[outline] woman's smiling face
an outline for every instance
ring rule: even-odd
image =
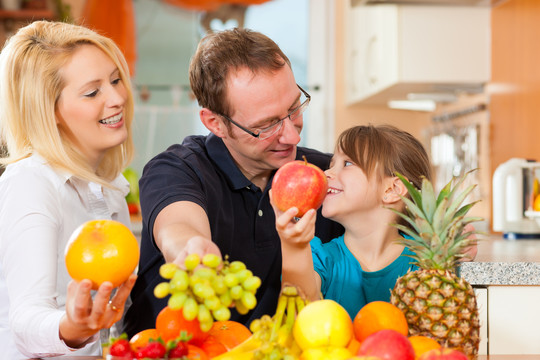
[[[64,136],[67,136],[88,160],[92,167],[97,168],[106,151],[121,144],[127,139],[128,133],[124,120],[124,105],[128,96],[125,86],[120,77],[120,73],[114,62],[101,50],[93,45],[81,45],[73,54],[70,60],[61,70],[61,75],[65,82],[65,86],[61,93],[56,105],[56,111],[57,123]]]

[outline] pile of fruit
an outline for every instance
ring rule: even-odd
[[[167,306],[156,319],[156,328],[142,331],[129,340],[125,336],[112,340],[109,346],[107,359],[191,359],[206,360],[260,359],[341,360],[349,359],[360,360],[467,360],[468,356],[457,350],[443,347],[432,338],[417,335],[409,336],[409,328],[403,312],[388,302],[375,301],[364,306],[352,320],[344,308],[333,300],[319,300],[307,304],[298,293],[295,287],[285,286],[280,297],[275,316],[265,316],[252,322],[249,331],[244,325],[230,320],[214,322],[210,330],[202,331],[198,319],[188,320],[184,318],[181,310],[174,310]]]
[[[196,253],[186,257],[183,270],[173,263],[164,264],[160,269],[160,275],[167,280],[157,285],[154,291],[155,297],[162,298],[170,295],[167,306],[157,315],[155,328],[144,330],[136,334],[130,339],[124,334],[118,338],[110,339],[104,350],[105,359],[117,359],[210,359],[234,348],[252,335],[251,331],[243,324],[230,320],[230,307],[234,306],[239,313],[245,313],[254,308],[257,302],[255,294],[262,281],[246,268],[245,264],[239,261],[228,262],[213,254],[207,254],[201,259]]]

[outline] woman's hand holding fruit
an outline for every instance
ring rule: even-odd
[[[135,283],[137,276],[132,274],[124,283],[120,285],[117,291],[111,299],[113,287],[110,282],[105,282],[100,285],[94,298],[91,297],[92,282],[87,279],[77,282],[73,280],[69,283],[67,292],[65,314],[60,323],[60,336],[68,346],[75,348],[81,347],[96,333],[101,329],[109,328],[115,323],[120,320],[123,314],[124,306],[129,294]]]

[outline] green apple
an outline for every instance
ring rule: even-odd
[[[126,179],[130,185],[130,192],[126,195],[126,200],[128,204],[139,204],[139,187],[138,180],[139,182],[139,177],[136,171],[132,167],[128,167],[124,170],[123,174]]]

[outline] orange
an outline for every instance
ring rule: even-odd
[[[408,325],[404,314],[400,309],[388,302],[380,301],[374,301],[363,306],[355,317],[353,322],[354,328],[354,332],[356,339],[360,342],[364,341],[368,336],[380,330],[387,329],[395,330],[406,336],[408,335]]]
[[[202,344],[208,335],[208,334],[201,330],[199,321],[196,318],[190,321],[189,321],[184,318],[182,309],[176,310],[171,309],[169,306],[167,306],[161,310],[156,319],[156,330],[165,343],[168,341],[179,337],[182,331],[188,332],[186,333],[192,336],[189,342],[198,345]]]
[[[228,350],[225,346],[225,345],[220,342],[214,337],[210,335],[205,340],[200,346],[200,347],[206,354],[209,358],[212,358],[222,354],[228,351]]]
[[[208,334],[213,337],[222,344],[229,350],[235,347],[249,338],[252,334],[250,330],[246,326],[241,323],[230,320],[225,321],[215,321],[212,327],[209,331]]]
[[[204,350],[199,347],[192,344],[188,344],[188,353],[187,358],[191,360],[209,360],[210,358],[206,353]]]
[[[411,343],[415,352],[415,359],[418,360],[421,355],[430,350],[437,349],[441,348],[441,345],[435,340],[431,338],[425,336],[417,335],[408,337]]]
[[[151,339],[153,340],[157,340],[159,336],[156,329],[147,329],[141,331],[133,336],[129,341],[131,349],[135,352],[144,347],[148,344]]]
[[[293,326],[293,334],[296,341],[302,350],[309,348],[322,347],[346,347],[350,342],[353,336],[353,326],[352,321],[348,313],[341,305],[334,301],[329,299],[325,299],[312,302],[306,305],[298,314]]]
[[[118,221],[110,220],[92,220],[82,224],[73,232],[66,246],[65,253],[66,268],[71,277],[77,281],[88,279],[92,281],[92,287],[95,291],[103,282],[108,281],[117,287],[127,280],[137,266],[139,259],[139,246],[135,237],[128,227]]]
[[[354,336],[347,347],[352,354],[357,354],[358,351],[361,345],[361,344]]]

